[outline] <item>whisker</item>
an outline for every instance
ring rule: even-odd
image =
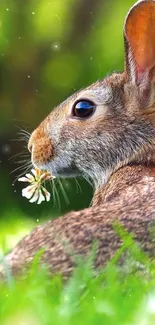
[[[21,140],[19,141],[24,141],[28,142],[30,137],[31,133],[27,131],[27,130],[16,125],[16,127],[21,131],[18,132],[18,136],[19,136],[17,140],[17,141]]]
[[[28,142],[25,138],[21,138],[17,137],[19,138],[13,138],[9,141],[14,142],[23,142],[21,141],[28,143]]]
[[[24,164],[28,162],[30,160],[28,159],[24,159],[14,162],[14,164],[19,165],[20,163],[20,165],[24,163]]]
[[[25,134],[20,134],[19,136],[18,134],[18,139],[26,141],[26,142],[29,141],[30,136],[24,135]]]
[[[76,177],[74,177],[74,180],[76,185],[76,189],[77,193],[82,193],[82,189],[80,184]]]
[[[19,131],[17,136],[18,137],[10,140],[11,141],[16,141],[16,143],[23,142],[24,142],[24,145],[22,145],[23,149],[22,152],[16,153],[8,159],[13,161],[15,165],[20,165],[11,171],[10,174],[18,173],[17,174],[19,175],[15,178],[14,182],[16,182],[20,176],[24,175],[28,170],[32,169],[32,164],[30,160],[30,154],[27,149],[27,144],[31,135],[31,133],[27,130],[25,128],[18,126],[20,125],[15,125],[15,126]]]
[[[50,181],[49,179],[49,184],[51,189],[52,195],[53,201],[52,199],[53,205],[53,207],[58,207],[59,211],[61,206],[60,203],[59,195],[58,193],[55,182],[56,182],[56,178],[53,182],[52,178]],[[43,182],[45,189],[46,187],[46,181]]]
[[[53,201],[53,206],[56,207],[57,205],[56,196],[55,192],[56,194],[55,187],[56,186],[55,183],[52,181],[50,181],[50,185],[52,193]],[[58,204],[59,206],[59,203]]]
[[[24,129],[20,129],[19,134],[22,134],[30,136],[30,132],[28,132],[28,131]]]
[[[19,137],[17,138],[13,138],[9,141],[14,142],[26,142],[26,145],[28,144],[29,140],[29,138],[26,139],[25,137]],[[26,146],[26,147],[27,147],[28,146]]]
[[[19,129],[21,130],[17,133],[24,135],[30,136],[30,132],[29,132],[24,129]]]
[[[21,139],[23,136],[23,139],[29,140],[30,136],[30,135],[25,134],[21,133],[18,133],[19,138]]]
[[[66,203],[66,204],[70,204],[70,202],[65,190],[62,182],[60,178],[58,178],[58,180],[59,186],[61,190]]]
[[[32,163],[28,162],[27,163],[26,162],[24,166],[20,166],[16,168],[12,171],[9,173],[12,174],[16,172],[16,171],[21,170],[27,167],[28,166],[32,165],[30,164]]]
[[[52,190],[54,195],[55,201],[55,206],[57,206],[59,211],[61,210],[61,204],[59,194],[58,192],[56,183],[58,181],[56,178],[56,182],[54,182],[53,181],[53,186]],[[52,182],[50,182],[50,183],[52,187]]]
[[[29,158],[30,156],[28,152],[27,153],[25,152],[19,152],[21,153],[17,153],[12,156],[8,158],[8,160],[12,160],[17,158],[18,157]]]
[[[16,129],[17,127],[22,133],[22,131],[28,134],[28,135],[32,134],[24,128],[19,126],[20,125],[15,125]]]
[[[29,172],[32,167],[33,166],[28,166],[26,169],[15,178],[14,183],[16,183],[18,179],[24,175]]]
[[[27,140],[25,137],[18,137],[18,139],[15,139],[15,141],[20,142],[25,142],[27,145],[29,141],[29,137]]]
[[[84,174],[83,173],[83,178],[87,181],[92,188],[94,188],[94,184],[92,180],[87,176]]]

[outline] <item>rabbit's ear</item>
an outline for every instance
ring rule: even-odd
[[[144,1],[139,1],[132,7],[127,16],[125,21],[124,30],[125,45],[126,69],[127,75],[129,79],[135,84],[144,90],[149,88],[155,76],[154,70],[155,66],[155,1],[151,0],[142,0]]]

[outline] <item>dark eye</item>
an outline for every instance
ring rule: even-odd
[[[86,100],[81,100],[77,102],[76,102],[73,107],[73,116],[80,118],[84,118],[88,117],[93,114],[94,110],[95,112],[95,107],[96,107],[94,103],[92,101]]]

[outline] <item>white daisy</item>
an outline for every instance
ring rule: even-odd
[[[27,187],[22,190],[22,196],[27,198],[31,204],[32,203],[37,202],[37,204],[39,204],[44,201],[49,201],[50,199],[50,194],[45,188],[42,184],[43,183],[48,180],[54,179],[56,177],[53,177],[50,173],[46,171],[42,171],[38,169],[33,169],[31,170],[32,174],[29,173],[25,175],[25,176],[18,179],[18,181],[31,183]]]

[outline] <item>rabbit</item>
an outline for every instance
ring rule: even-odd
[[[89,256],[94,240],[98,242],[95,260],[95,267],[100,270],[114,255],[121,246],[123,241],[115,230],[114,224],[118,223],[123,226],[149,255],[153,257],[154,245],[154,239],[150,232],[155,223],[155,83],[155,0],[143,0],[135,3],[128,13],[124,23],[125,69],[123,73],[115,73],[74,94],[52,111],[48,117],[34,130],[29,140],[28,148],[31,153],[32,163],[36,168],[49,170],[54,176],[65,177],[82,176],[93,181],[95,190],[91,206],[81,211],[71,212],[62,217],[47,222],[35,228],[32,232],[19,242],[16,246],[5,258],[6,263],[14,275],[21,274],[31,263],[39,250],[44,249],[39,262],[47,265],[49,271],[53,274],[59,272],[65,279],[71,275],[76,263],[74,256]],[[5,270],[1,264],[0,274],[4,275]]]

